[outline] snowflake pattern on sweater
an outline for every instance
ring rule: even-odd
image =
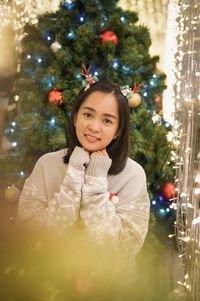
[[[75,224],[80,217],[83,222],[84,226],[91,238],[100,243],[104,243],[116,246],[121,245],[135,254],[140,250],[142,246],[147,233],[148,227],[150,205],[148,194],[146,188],[146,179],[145,174],[141,166],[129,158],[123,171],[116,175],[109,176],[108,171],[112,161],[109,157],[89,156],[82,148],[76,147],[73,152],[67,166],[61,161],[64,154],[63,150],[47,154],[41,157],[38,161],[32,173],[25,183],[20,199],[18,213],[18,222],[25,222],[42,227],[58,229],[64,231]],[[115,195],[111,197],[110,191],[114,191]]]

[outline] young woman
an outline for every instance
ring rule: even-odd
[[[122,245],[133,253],[137,253],[141,249],[148,230],[149,210],[149,200],[146,185],[146,178],[143,168],[137,163],[128,157],[129,117],[129,109],[126,98],[122,93],[119,86],[105,81],[98,81],[80,92],[71,114],[71,119],[68,132],[68,145],[67,149],[46,154],[39,159],[32,173],[25,183],[19,203],[18,220],[33,223],[45,228],[55,228],[65,231],[75,225],[77,221],[81,220],[84,228],[96,242],[108,242],[114,245]]]

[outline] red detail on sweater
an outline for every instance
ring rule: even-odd
[[[116,196],[116,193],[114,193],[110,192],[109,199],[111,201],[113,196]]]

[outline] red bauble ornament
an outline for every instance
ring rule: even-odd
[[[110,31],[106,31],[104,32],[100,35],[100,36],[102,40],[102,43],[105,43],[110,42],[115,45],[117,45],[118,41],[118,38],[114,32]]]
[[[156,103],[160,103],[162,101],[162,97],[159,95],[157,95],[154,100]]]
[[[174,184],[170,182],[167,182],[165,183],[161,186],[160,191],[161,195],[163,196],[168,200],[175,198],[176,195],[175,186]]]
[[[60,91],[55,87],[49,94],[48,98],[49,102],[53,103],[55,102],[59,104],[62,104],[63,103],[62,96],[62,92]]]

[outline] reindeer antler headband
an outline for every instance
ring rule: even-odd
[[[99,80],[96,76],[91,74],[90,71],[90,67],[86,68],[87,67],[83,64],[82,63],[82,68],[83,68],[80,74],[83,78],[85,78],[86,79],[82,80],[82,85],[86,88],[83,90],[86,90],[93,84]],[[132,87],[131,89],[129,85],[127,85],[120,87],[122,93],[127,99],[127,100],[132,97],[133,97],[133,94],[136,93],[140,92],[140,89],[141,85],[136,85],[135,83],[133,89]]]
[[[97,76],[91,74],[90,71],[90,67],[86,68],[86,67],[83,63],[82,66],[83,68],[80,74],[83,78],[86,78],[82,81],[82,85],[85,87],[85,91],[86,90],[93,84],[98,81],[100,80],[96,77]]]

